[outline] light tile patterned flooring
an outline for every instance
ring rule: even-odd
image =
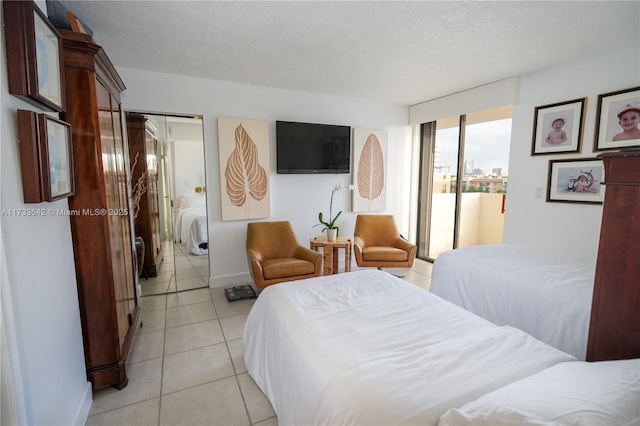
[[[128,369],[129,385],[120,391],[110,388],[94,391],[94,399],[86,425],[277,425],[277,419],[270,403],[248,374],[244,362],[242,335],[247,316],[255,300],[226,301],[223,288],[204,288],[169,294],[150,295],[141,298],[143,328],[139,329]],[[392,273],[405,275],[405,280],[426,290],[430,287],[432,264],[417,259],[412,269],[384,269]]]
[[[179,291],[208,287],[209,270],[208,255],[194,255],[189,253],[185,245],[181,243],[173,245],[170,240],[163,242],[163,260],[160,266],[156,277],[140,277],[141,292],[142,296],[171,293],[176,291],[176,284]]]

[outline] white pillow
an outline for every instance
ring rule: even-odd
[[[440,419],[439,425],[493,425],[497,424],[560,425],[640,425],[640,359],[619,361],[607,361],[591,363],[581,361],[560,363],[541,372],[503,387],[461,407],[449,409]]]
[[[178,209],[182,209],[189,208],[191,205],[191,199],[187,196],[179,196],[177,200],[177,207]]]

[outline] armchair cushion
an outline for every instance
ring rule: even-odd
[[[298,276],[299,275],[314,274],[314,264],[305,260],[293,258],[282,258],[280,259],[271,259],[263,261],[262,264],[263,274],[265,279],[273,279]]]
[[[365,247],[362,252],[362,256],[363,260],[368,261],[385,261],[406,262],[408,259],[408,253],[401,249],[390,247],[372,246],[374,247]]]

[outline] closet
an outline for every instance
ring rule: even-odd
[[[132,113],[126,113],[127,137],[129,148],[129,155],[131,167],[131,178],[133,193],[135,235],[143,239],[145,248],[143,269],[146,276],[156,277],[163,258],[160,231],[160,216],[158,198],[158,143],[156,137],[157,129],[144,115]]]
[[[596,270],[587,353],[587,361],[593,361],[640,358],[640,332],[638,328],[640,324],[640,150],[605,153],[599,155],[604,164],[606,186]]]
[[[129,185],[129,171],[128,150],[122,120],[120,95],[125,86],[102,48],[89,36],[82,33],[60,30],[63,40],[66,112],[62,116],[72,127],[73,168],[76,184],[75,195],[69,198],[69,208],[79,214],[70,215],[87,375],[94,389],[110,386],[120,389],[127,385],[126,362],[132,348],[135,328],[139,325],[140,311],[137,300],[134,250]]]

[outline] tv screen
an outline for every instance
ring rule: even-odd
[[[284,174],[319,174],[324,173],[328,174],[349,173],[350,169],[350,126],[344,126],[280,121],[276,121],[277,167],[277,173]]]

